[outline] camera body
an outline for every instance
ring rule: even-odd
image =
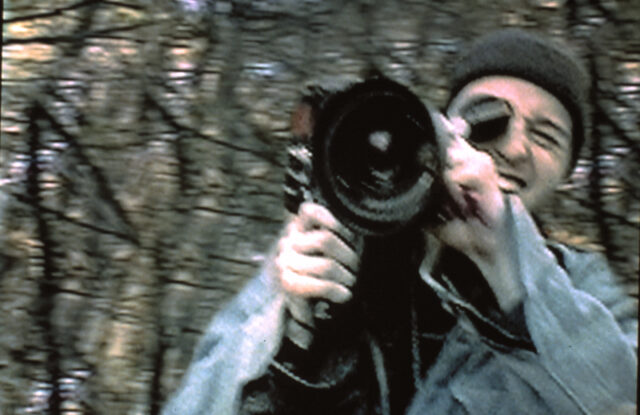
[[[311,136],[294,142],[289,146],[287,174],[285,180],[285,207],[294,213],[303,200],[312,200],[327,206],[343,223],[365,235],[378,236],[393,234],[426,218],[438,199],[438,184],[439,160],[431,111],[406,87],[385,77],[373,77],[327,96],[315,111]]]

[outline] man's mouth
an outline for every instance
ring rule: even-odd
[[[526,182],[521,178],[512,174],[503,172],[498,172],[499,176],[499,181],[498,185],[501,190],[506,193],[517,193],[526,187]]]

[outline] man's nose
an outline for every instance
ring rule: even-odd
[[[515,118],[511,121],[504,135],[496,144],[496,149],[507,162],[514,166],[520,164],[528,159],[530,155],[530,141],[527,132],[526,124],[523,120]]]

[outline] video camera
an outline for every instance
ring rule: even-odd
[[[285,184],[285,204],[288,210],[296,212],[301,201],[316,201],[328,207],[343,223],[365,235],[390,235],[418,222],[429,223],[436,221],[444,194],[444,188],[440,179],[440,162],[433,121],[436,114],[405,86],[384,77],[374,77],[325,96],[311,104],[314,113],[311,133],[307,140],[300,139],[289,147],[289,163]],[[468,141],[474,146],[500,137],[507,129],[512,113],[510,106],[502,100],[489,100],[465,109],[462,116],[469,127]]]

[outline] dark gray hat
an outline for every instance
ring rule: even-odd
[[[483,37],[473,44],[469,50],[461,56],[454,69],[452,79],[450,102],[465,85],[474,80],[485,76],[496,75],[514,76],[536,84],[554,95],[567,109],[572,119],[573,125],[572,154],[571,167],[575,165],[580,149],[589,132],[589,76],[583,63],[566,48],[551,40],[536,34],[518,29],[503,29]]]

